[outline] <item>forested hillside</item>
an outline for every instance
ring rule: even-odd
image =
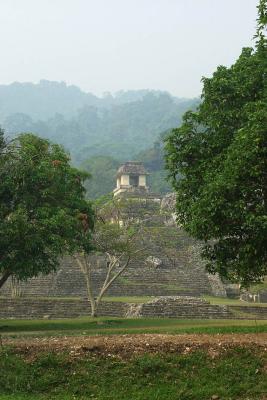
[[[113,174],[120,162],[133,159],[143,160],[151,172],[150,181],[154,190],[163,191],[167,190],[163,171],[161,133],[180,125],[182,116],[185,111],[194,108],[199,103],[199,99],[180,99],[172,96],[166,92],[144,90],[136,91],[121,91],[113,95],[107,93],[102,97],[97,97],[90,93],[86,93],[74,86],[68,86],[63,82],[42,81],[38,84],[26,83],[14,83],[10,85],[0,85],[0,124],[5,130],[7,135],[11,137],[21,132],[33,132],[54,142],[62,144],[70,153],[73,161],[76,165],[83,165],[93,176],[90,184],[89,195],[105,194],[114,183]]]

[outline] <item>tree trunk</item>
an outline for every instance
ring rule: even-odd
[[[91,317],[95,318],[96,316],[97,318],[97,308],[98,308],[96,304],[94,302],[94,304],[89,300],[90,301],[91,309]]]
[[[91,278],[91,272],[92,268],[91,264],[88,260],[86,255],[82,257],[83,261],[78,257],[75,257],[75,259],[85,277],[87,293],[88,299],[90,303],[91,309],[91,316],[96,318],[98,308],[102,299],[104,295],[108,289],[117,278],[122,274],[129,264],[130,260],[130,257],[128,257],[121,269],[112,276],[111,276],[113,269],[121,258],[122,257],[115,258],[111,258],[110,261],[106,277],[101,289],[96,299],[94,297]]]
[[[7,280],[11,275],[11,272],[7,271],[6,272],[5,271],[0,279],[0,288],[4,285]]]
[[[91,317],[96,317],[97,306],[97,302],[95,300],[92,287],[91,280],[91,265],[89,261],[88,260],[86,255],[83,256],[83,262],[79,257],[75,257],[75,259],[80,269],[83,274],[85,279],[87,295],[88,301],[90,305],[90,313]]]
[[[102,299],[102,298],[106,292],[112,284],[124,271],[127,267],[130,261],[130,259],[129,257],[121,269],[112,277],[111,276],[111,272],[113,268],[116,264],[117,263],[117,259],[112,262],[111,262],[105,281],[95,302],[96,307],[97,309],[99,305]]]
[[[97,304],[93,295],[93,291],[92,290],[90,276],[89,277],[87,272],[85,275],[86,285],[87,291],[87,295],[88,299],[91,309],[91,315],[92,317],[96,317],[97,316],[96,314],[97,308]]]

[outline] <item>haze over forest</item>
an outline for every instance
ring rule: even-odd
[[[121,91],[112,95],[107,93],[101,98],[89,93],[84,92],[76,86],[68,86],[63,82],[52,82],[43,80],[38,84],[17,82],[9,85],[0,85],[0,124],[5,130],[7,136],[12,137],[21,132],[33,132],[56,143],[60,143],[70,152],[73,162],[77,165],[86,169],[92,174],[92,178],[87,185],[89,197],[97,197],[112,190],[114,186],[116,170],[121,162],[134,159],[144,161],[146,166],[151,173],[150,182],[153,191],[167,192],[169,188],[165,180],[162,139],[169,130],[180,125],[184,112],[197,106],[199,99],[187,99],[175,97],[166,92],[149,90],[127,91]]]
[[[74,164],[91,172],[92,177],[88,185],[88,197],[96,197],[113,189],[116,169],[121,162],[132,159],[144,161],[151,174],[149,178],[152,190],[164,193],[170,189],[166,182],[163,161],[162,139],[170,129],[180,125],[182,114],[187,110],[196,107],[202,86],[201,76],[209,77],[218,65],[231,65],[238,56],[242,46],[252,46],[257,12],[256,7],[258,0],[226,0],[222,2],[211,0],[169,0],[137,0],[133,2],[99,0],[95,2],[90,0],[24,1],[15,0],[0,2],[0,36],[3,61],[0,66],[0,124],[11,137],[20,132],[29,131],[63,145],[70,153]],[[105,92],[101,98],[91,92],[99,94]]]

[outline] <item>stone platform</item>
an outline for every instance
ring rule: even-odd
[[[181,240],[175,258],[171,260],[161,254],[160,250],[153,248],[150,253],[152,257],[160,260],[160,265],[153,265],[153,263],[135,262],[131,263],[128,268],[113,284],[109,289],[107,293],[108,296],[188,296],[199,297],[202,295],[214,295],[225,297],[226,293],[225,287],[216,277],[212,277],[207,274],[198,254],[198,249],[193,241],[181,233]],[[65,257],[62,261],[58,271],[47,276],[41,276],[33,278],[26,282],[21,282],[16,289],[20,296],[25,297],[87,297],[85,279],[75,260],[70,257]],[[97,293],[105,278],[106,270],[106,263],[103,257],[99,257],[94,264],[92,276],[94,292]],[[10,279],[0,290],[0,296],[12,297],[12,283]]]
[[[253,320],[260,319],[267,319],[267,307],[212,305],[208,302],[200,298],[184,297],[161,297],[144,304],[135,304],[119,302],[107,302],[103,301],[100,305],[98,314],[99,316],[122,317],[170,318],[185,319],[249,319]],[[49,298],[45,299],[35,298],[19,298],[15,299],[7,298],[0,298],[0,319],[33,319],[44,318],[48,319],[57,318],[72,318],[90,316],[90,306],[87,299],[57,299]]]

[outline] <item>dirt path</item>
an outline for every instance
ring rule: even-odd
[[[71,356],[80,356],[87,353],[96,354],[106,356],[118,356],[126,358],[139,354],[148,353],[188,353],[197,349],[205,349],[213,356],[226,350],[237,346],[259,348],[263,351],[267,351],[267,333],[260,333],[258,334],[221,334],[211,335],[203,334],[177,335],[155,334],[122,335],[110,336],[98,336],[60,337],[16,339],[3,339],[3,345],[11,346],[17,352],[30,356],[36,355],[37,353],[50,351],[58,353],[66,350]]]

